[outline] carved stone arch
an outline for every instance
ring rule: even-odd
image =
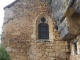
[[[33,24],[33,28],[34,30],[33,31],[32,38],[34,38],[34,40],[39,40],[38,37],[38,24],[42,21],[40,21],[43,16],[46,20],[45,24],[46,22],[49,26],[49,40],[47,41],[53,41],[53,18],[51,18],[48,14],[44,13],[42,13],[38,15],[35,19]]]

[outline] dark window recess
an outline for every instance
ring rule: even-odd
[[[40,2],[46,2],[51,3],[53,1],[51,0],[40,0]]]
[[[40,20],[43,22],[38,25],[38,39],[49,39],[49,27],[47,23],[43,23],[46,21],[45,18],[43,18]]]
[[[78,54],[77,51],[77,44],[78,40],[76,40],[73,42],[74,48],[74,54],[77,55]]]
[[[74,52],[76,56],[77,54],[77,43],[74,43]]]

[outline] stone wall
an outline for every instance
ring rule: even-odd
[[[75,39],[71,40],[70,44],[71,50],[70,60],[79,60],[80,58],[80,35],[78,35]],[[78,40],[77,43],[77,54],[75,54],[73,42],[74,41],[77,39]]]
[[[3,31],[2,42],[4,46],[6,46],[7,51],[10,53],[11,60],[69,60],[70,49],[69,46],[69,42],[65,41],[64,41],[60,38],[59,34],[55,28],[55,24],[54,20],[52,16],[52,13],[50,5],[49,6],[48,2],[42,2],[38,0],[21,0],[19,1],[12,6],[8,8],[5,8],[5,14],[3,27]],[[43,41],[37,40],[33,37],[35,36],[31,34],[35,33],[34,32],[34,28],[35,30],[34,25],[35,25],[34,22],[37,16],[41,14],[42,13],[44,13],[51,18],[53,22],[52,21],[53,25],[53,31],[50,32],[53,34],[52,38],[53,36],[53,40]],[[44,16],[45,15],[41,16],[44,17]],[[36,37],[36,34],[35,35]]]
[[[79,60],[80,59],[79,55],[80,57],[80,14],[76,12],[72,13],[72,15],[68,15],[65,19],[66,20],[64,20],[67,27],[70,35],[68,35],[69,38],[73,38],[71,39],[70,40],[70,48],[71,52],[70,56],[70,60]],[[73,42],[77,43],[76,44],[76,48],[75,46]],[[75,55],[75,50],[77,53]],[[69,13],[68,11],[67,13]],[[77,40],[77,41],[76,42],[76,40]]]
[[[66,2],[65,4],[66,0],[64,0],[65,1],[62,0],[54,0],[56,1],[53,0],[52,3],[52,12],[54,13],[52,13],[54,17],[56,24],[56,29],[57,29],[59,33],[61,38],[64,40],[68,40],[68,43],[70,40],[70,60],[80,60],[80,0],[68,0],[66,1],[70,1],[69,2],[66,6]],[[75,45],[73,43],[74,40],[75,42],[76,38],[78,40],[76,44],[76,48]],[[63,7],[66,7],[67,5],[67,9],[65,8],[64,8],[65,12],[61,9],[63,9]],[[74,54],[75,50],[77,53],[78,54]],[[63,5],[64,2],[64,6]]]

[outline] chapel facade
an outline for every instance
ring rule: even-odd
[[[73,0],[41,0],[15,0],[14,2],[4,8],[5,12],[3,27],[2,38],[2,44],[7,48],[5,49],[9,52],[11,59],[12,60],[80,60],[80,4],[79,6],[80,1],[78,0],[73,1]],[[76,7],[78,8],[75,8]]]

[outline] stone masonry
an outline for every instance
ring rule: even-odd
[[[10,53],[11,60],[69,60],[69,56],[70,52],[69,49],[69,45],[67,41],[63,41],[60,37],[59,34],[55,28],[55,24],[54,19],[52,16],[51,6],[49,4],[47,0],[46,2],[39,0],[20,0],[18,1],[12,6],[8,8],[5,8],[5,14],[3,28],[3,38],[2,36],[3,41],[2,42],[4,46],[6,46],[7,51]],[[48,16],[52,19],[53,23],[53,28],[50,28],[54,31],[50,33],[54,34],[53,35],[52,38],[54,38],[50,41],[51,40],[45,41],[41,41],[34,38],[35,35],[33,35],[34,31],[33,30],[38,27],[33,28],[35,27],[32,27],[35,25],[34,22],[37,16],[43,13],[46,14]],[[41,16],[44,17],[44,15]]]
[[[80,0],[71,1],[73,0],[65,0],[67,1],[61,0],[15,0],[14,2],[4,8],[5,12],[3,27],[2,38],[2,44],[7,48],[5,49],[9,52],[11,59],[12,60],[79,60],[80,58],[80,21],[79,6],[78,7],[78,9],[74,7],[76,7],[77,6],[77,1],[80,2],[78,1]],[[38,24],[41,23],[41,19],[43,16],[46,20],[45,24],[46,23],[47,23],[49,27],[49,38],[48,40],[44,39],[40,40],[38,37]],[[77,53],[76,52],[74,48],[75,47],[76,47]],[[75,46],[74,45],[75,41],[77,45]],[[78,5],[80,4],[78,2]],[[73,4],[75,5],[70,5]],[[76,3],[73,3],[74,2]]]
[[[56,22],[56,28],[59,33],[61,38],[66,41],[68,41],[68,44],[70,41],[70,60],[80,60],[80,0],[63,0],[65,1],[59,0],[52,0],[52,12],[54,13],[52,13],[55,18],[54,19]],[[62,8],[65,7],[63,12]],[[64,2],[63,4],[61,3]],[[65,3],[66,2],[68,3]]]

